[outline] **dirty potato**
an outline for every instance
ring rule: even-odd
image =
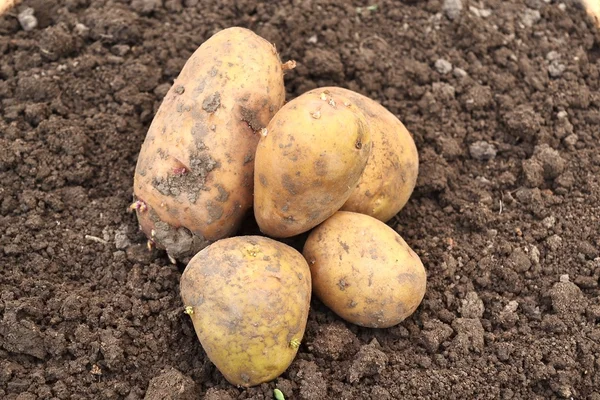
[[[393,229],[375,218],[362,214],[343,211],[339,211],[311,232],[303,250],[303,254],[307,260],[312,274],[313,292],[320,300],[339,316],[352,323],[362,326],[376,328],[390,327],[397,324],[412,314],[417,308],[424,297],[426,286],[426,272],[419,257]]]
[[[341,209],[366,214],[386,222],[399,212],[407,203],[415,187],[418,173],[419,159],[415,143],[411,135],[404,125],[398,118],[379,103],[363,95],[347,89],[338,87],[327,87],[322,89],[346,97],[362,111],[365,116],[371,135],[373,144],[371,155],[357,187]]]
[[[255,185],[254,211],[257,222],[262,232],[270,236],[281,238],[290,237],[308,231],[336,212],[346,201],[358,183],[371,151],[371,136],[361,111],[345,97],[315,89],[292,100],[279,110],[263,133],[256,152],[254,181]]]
[[[188,264],[181,278],[181,295],[198,337],[209,358],[231,384],[248,387],[275,379],[288,368],[295,356],[304,334],[308,316],[311,293],[311,276],[307,263],[300,253],[287,245],[268,238],[257,236],[241,236],[219,240],[201,251]]]
[[[211,242],[229,236],[235,232],[245,213],[252,205],[254,155],[260,132],[283,104],[285,97],[283,72],[289,64],[282,65],[273,45],[249,30],[235,27],[220,31],[203,43],[188,60],[161,104],[150,127],[140,152],[134,178],[134,202],[132,206],[136,211],[141,228],[153,244],[167,251],[171,259],[187,260]]]

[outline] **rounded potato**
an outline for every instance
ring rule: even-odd
[[[381,221],[367,215],[343,211],[339,211],[311,232],[304,246],[303,253],[309,264],[312,275],[313,292],[321,301],[339,316],[352,323],[362,326],[376,328],[386,328],[397,324],[412,314],[417,308],[424,297],[426,286],[426,272],[419,257],[394,230]]]
[[[304,334],[309,312],[311,292],[311,279],[309,267],[300,253],[287,245],[268,238],[257,236],[241,236],[219,240],[205,248],[192,258],[181,278],[181,294],[186,310],[191,317],[197,335],[209,358],[231,384],[248,387],[272,380],[285,371],[293,360]]]
[[[404,125],[398,118],[379,103],[363,95],[347,89],[338,87],[326,87],[321,90],[326,90],[333,94],[338,94],[347,98],[363,112],[370,130],[373,144],[371,154],[357,187],[340,210],[356,212],[369,215],[385,222],[389,220],[405,206],[411,196],[416,184],[419,167],[419,158],[415,143],[411,135]]]
[[[337,211],[346,201],[358,183],[371,151],[371,136],[361,111],[343,96],[329,94],[316,88],[296,98],[282,107],[270,122],[258,145],[255,158],[255,188],[254,211],[257,222],[262,232],[273,237],[283,238],[297,235],[313,228]]]
[[[235,27],[220,31],[203,43],[188,60],[161,104],[149,129],[138,158],[134,180],[134,203],[141,229],[157,247],[166,249],[171,258],[186,260],[211,242],[234,234],[245,213],[252,205],[254,155],[260,132],[283,104],[285,95],[282,64],[273,45],[249,30]]]

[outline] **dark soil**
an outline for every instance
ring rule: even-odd
[[[276,386],[290,399],[542,399],[555,398],[600,399],[600,35],[582,9],[568,1],[522,0],[465,1],[462,12],[443,11],[443,1],[377,1],[375,11],[364,7],[372,3],[328,0],[297,0],[284,2],[176,0],[28,0],[22,5],[34,7],[39,26],[28,33],[21,29],[14,10],[0,20],[0,398],[11,399],[227,399],[270,399]],[[380,330],[358,328],[342,321],[314,299],[306,336],[295,362],[277,381],[244,391],[230,386],[204,355],[177,292],[181,268],[170,264],[165,254],[147,251],[134,215],[127,212],[137,154],[156,109],[189,55],[215,31],[234,25],[245,26],[275,43],[284,60],[295,59],[299,66],[287,75],[288,99],[320,85],[343,85],[378,100],[399,117],[414,135],[421,158],[420,181],[407,207],[391,223],[421,257],[429,273],[427,297],[414,315],[396,327]]]

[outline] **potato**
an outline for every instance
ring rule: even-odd
[[[238,236],[217,241],[199,252],[188,264],[181,278],[181,295],[198,337],[209,358],[231,384],[248,387],[272,380],[285,371],[294,359],[306,328],[311,295],[311,279],[309,267],[300,253],[287,245],[268,238],[257,236]]]
[[[255,158],[255,188],[254,211],[257,222],[262,232],[272,237],[283,238],[294,236],[309,230],[336,212],[346,201],[358,183],[371,151],[371,136],[362,112],[343,96],[327,94],[321,90],[317,89],[305,93],[283,106],[271,120],[258,145]]]
[[[419,160],[417,149],[414,141],[408,130],[398,118],[379,103],[363,95],[347,89],[338,87],[325,87],[319,90],[327,91],[334,95],[340,95],[345,97],[363,112],[370,130],[373,143],[371,155],[357,187],[340,210],[356,212],[369,215],[385,222],[389,220],[404,207],[412,194],[416,184],[418,174]]]
[[[303,253],[309,264],[312,275],[313,292],[321,301],[339,316],[352,323],[365,327],[386,328],[397,324],[412,314],[422,301],[426,288],[426,274],[423,264],[418,256],[395,231],[384,223],[372,217],[358,213],[339,211],[311,232],[304,246]]]
[[[233,234],[253,202],[253,163],[255,150],[260,136],[257,132],[263,129],[283,104],[285,97],[283,71],[287,65],[282,65],[274,46],[249,30],[235,27],[220,31],[203,43],[188,60],[163,101],[153,120],[139,154],[134,180],[134,203],[141,229],[158,248],[165,249],[171,258],[185,260],[210,243]]]

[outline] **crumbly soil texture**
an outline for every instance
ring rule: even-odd
[[[27,0],[0,20],[0,398],[11,400],[56,399],[271,399],[277,387],[290,399],[600,399],[600,35],[581,7],[569,0],[387,0],[373,1],[296,0],[287,2],[175,0]],[[420,256],[428,272],[427,296],[409,319],[390,329],[365,329],[346,323],[313,298],[306,335],[291,367],[277,380],[248,390],[232,387],[206,358],[178,294],[182,266],[171,265],[165,253],[148,250],[129,207],[136,158],[151,121],[169,87],[191,53],[214,32],[233,25],[248,27],[277,45],[283,60],[296,59],[298,68],[285,74],[288,99],[319,86],[334,85],[350,88],[379,101],[400,118],[414,136],[420,155],[420,177],[410,203],[390,223]],[[34,30],[23,31],[16,15],[31,6],[38,23]]]

